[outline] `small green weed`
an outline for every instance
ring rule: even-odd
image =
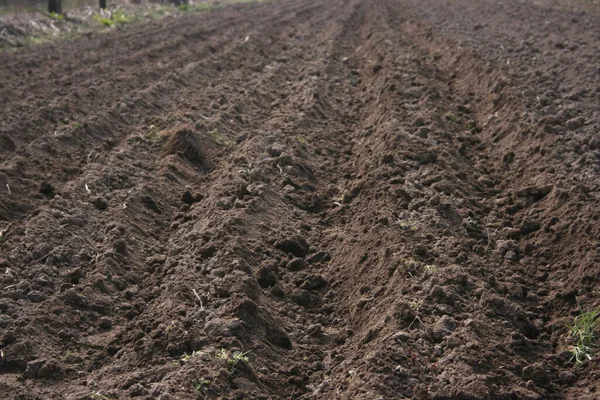
[[[569,326],[571,336],[575,343],[571,348],[572,357],[576,363],[581,363],[587,360],[591,360],[597,348],[596,342],[597,336],[596,331],[600,323],[600,306],[598,308],[580,315],[575,318],[572,326]]]
[[[201,379],[194,384],[194,388],[198,393],[203,394],[204,392],[212,383],[210,380],[205,379]]]
[[[114,22],[113,20],[109,18],[103,17],[100,15],[95,15],[94,18],[98,23],[107,27],[111,27],[114,26]]]
[[[402,220],[398,219],[400,220],[397,220],[397,224],[401,230],[410,231],[414,232],[418,230],[418,228],[416,224],[414,222]]]
[[[132,20],[132,17],[128,15],[122,10],[116,10],[111,13],[109,17],[105,17],[102,15],[95,15],[94,18],[98,23],[107,27],[112,27],[118,24],[121,24],[129,22]]]
[[[41,44],[43,43],[47,41],[43,38],[34,36],[26,36],[26,39],[29,43],[34,44]]]
[[[301,136],[297,136],[296,139],[298,142],[304,145],[308,144],[308,141],[305,137]]]
[[[226,139],[220,134],[216,131],[214,130],[209,132],[208,132],[214,139],[216,142],[222,145],[228,146],[232,146],[233,144],[234,143]]]
[[[449,111],[444,116],[445,119],[449,121],[454,122],[458,119],[457,118],[453,113]]]
[[[195,356],[199,354],[199,352],[195,351],[194,351],[190,354],[184,353],[184,356],[182,356],[181,361],[186,362],[193,358]]]
[[[436,274],[438,272],[438,268],[436,265],[430,264],[425,264],[421,266],[421,268],[424,274],[428,276]]]
[[[217,354],[217,358],[223,360],[226,364],[229,371],[233,371],[237,365],[240,361],[249,362],[249,358],[247,356],[251,351],[243,352],[235,352],[231,355],[226,349],[221,349]]]
[[[208,11],[212,9],[212,7],[208,4],[200,2],[201,3],[189,4],[182,4],[177,7],[179,11],[186,12],[194,12],[198,13]]]
[[[127,15],[124,11],[120,10],[115,10],[112,14],[112,19],[118,24],[129,22],[132,20],[132,17]]]
[[[154,144],[159,143],[165,140],[166,137],[161,135],[161,132],[159,128],[154,125],[149,126],[149,131],[147,135],[147,140]]]
[[[57,12],[52,12],[48,14],[49,18],[50,18],[56,21],[63,21],[64,19],[64,15],[56,13]]]

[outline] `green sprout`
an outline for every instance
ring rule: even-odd
[[[234,352],[232,356],[227,350],[222,349],[217,353],[217,357],[225,362],[227,366],[229,371],[233,371],[237,365],[240,361],[249,362],[249,358],[247,356],[251,350],[246,352]]]
[[[184,356],[182,356],[181,360],[184,362],[186,362],[193,358],[194,357],[200,353],[198,351],[194,351],[190,354],[188,354],[184,352]]]
[[[202,394],[213,382],[212,382],[209,380],[205,379],[201,379],[194,384],[194,388],[197,392]]]
[[[600,323],[600,307],[582,314],[576,317],[572,326],[569,326],[571,336],[576,344],[571,346],[572,359],[578,364],[591,359],[597,348],[596,341],[597,338],[596,331]]]
[[[129,22],[132,20],[132,17],[128,15],[122,10],[114,10],[108,18],[101,15],[95,15],[94,18],[100,24],[108,27],[112,27],[117,24],[121,24]]]
[[[449,121],[454,122],[458,119],[457,118],[453,113],[449,111],[444,115],[445,119]]]
[[[50,18],[56,21],[63,21],[64,19],[64,15],[54,12],[52,12],[48,14],[49,18]]]

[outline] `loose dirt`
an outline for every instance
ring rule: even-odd
[[[0,55],[0,398],[14,399],[600,399],[600,364],[596,358],[578,365],[571,357],[569,327],[574,317],[599,305],[600,247],[600,136],[600,9],[593,3],[547,1],[489,0],[286,0],[229,6],[206,13],[176,16]]]

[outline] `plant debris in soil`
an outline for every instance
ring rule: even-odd
[[[222,7],[207,13],[189,13],[50,43],[0,55],[0,386],[6,399],[531,399],[598,399],[600,367],[596,353],[600,265],[600,69],[600,11],[595,3],[534,0],[282,0]]]

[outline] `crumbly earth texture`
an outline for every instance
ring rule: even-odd
[[[600,9],[596,3],[543,0],[283,0],[230,6],[199,14],[183,14],[0,55],[0,397],[4,399],[502,399],[600,399],[600,365],[591,348],[591,360],[576,364],[571,352],[574,342],[568,327],[577,315],[598,307],[600,271]]]

